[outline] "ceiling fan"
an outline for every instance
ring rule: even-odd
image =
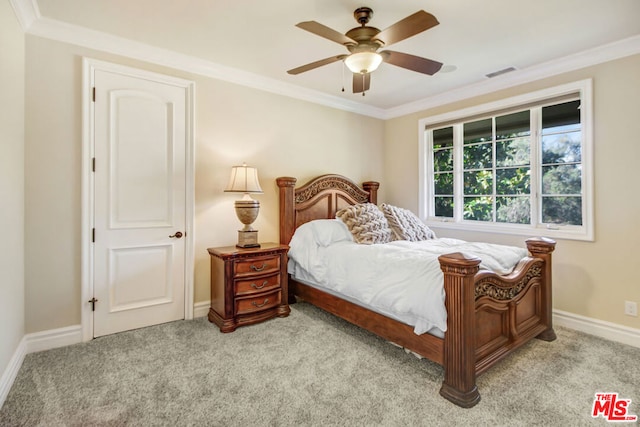
[[[377,51],[381,48],[403,40],[440,24],[433,15],[421,10],[401,20],[381,31],[377,28],[366,25],[373,15],[373,9],[366,7],[360,7],[354,11],[354,17],[361,26],[354,28],[343,34],[314,21],[299,22],[296,26],[312,33],[343,45],[347,48],[350,53],[334,56],[310,63],[287,71],[290,74],[295,75],[342,60],[353,74],[353,94],[367,91],[370,87],[371,72],[375,71],[382,62],[425,74],[432,75],[439,71],[443,64],[437,61],[400,52],[389,50]]]

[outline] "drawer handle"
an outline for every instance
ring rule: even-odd
[[[269,300],[267,297],[263,302],[262,304],[258,304],[258,303],[254,301],[253,300],[252,305],[258,308],[260,308],[266,305],[269,301]]]
[[[251,269],[257,272],[263,271],[267,266],[267,263],[263,262],[263,265],[261,267],[257,267],[253,264],[251,264],[250,269]]]
[[[268,282],[266,279],[262,284],[263,285],[256,285],[256,283],[251,283],[251,285],[249,285],[255,289],[261,289],[265,287]]]

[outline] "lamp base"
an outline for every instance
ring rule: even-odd
[[[247,231],[243,230],[238,230],[238,242],[235,247],[244,248],[258,248],[261,246],[258,242],[258,230],[251,230]]]

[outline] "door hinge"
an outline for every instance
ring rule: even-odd
[[[88,301],[88,302],[92,304],[92,311],[95,311],[95,303],[98,302],[98,298],[97,300],[94,296],[92,299]]]
[[[95,243],[95,228],[92,228],[92,243]]]
[[[92,159],[92,171],[95,172],[96,160],[94,156]]]
[[[95,102],[96,98],[96,89],[94,86],[92,89],[92,101]]]

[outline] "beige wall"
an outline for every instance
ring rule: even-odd
[[[0,4],[0,229],[2,233],[0,240],[0,379],[24,336],[25,329],[24,280],[24,68],[25,43],[23,33],[9,2],[3,1]]]
[[[559,240],[554,257],[554,308],[584,316],[640,329],[640,318],[623,315],[624,300],[640,302],[640,282],[634,270],[638,252],[637,245],[640,240],[640,228],[637,223],[640,216],[640,196],[637,189],[640,141],[640,54],[482,96],[387,121],[385,125],[385,187],[388,202],[418,211],[418,120],[427,117],[591,77],[594,89],[595,191],[595,242]],[[442,236],[456,237],[468,240],[481,240],[522,245],[522,236],[515,236],[434,229]]]
[[[234,195],[223,193],[230,166],[245,161],[259,168],[264,194],[257,196],[263,205],[257,224],[261,240],[277,240],[277,193],[273,178],[283,175],[297,176],[302,182],[318,174],[333,172],[347,175],[358,181],[373,179],[382,181],[380,200],[417,210],[418,119],[585,78],[594,78],[596,242],[560,241],[555,256],[555,309],[638,328],[640,320],[623,315],[624,300],[640,301],[640,290],[629,266],[633,265],[634,243],[640,236],[640,229],[633,224],[640,211],[640,199],[628,190],[634,181],[634,165],[640,149],[634,138],[640,133],[640,83],[640,56],[626,58],[384,122],[377,120],[216,80],[188,74],[28,35],[26,47],[26,214],[25,258],[26,274],[26,331],[32,332],[80,324],[81,104],[81,59],[83,55],[195,80],[196,84],[196,182],[195,302],[205,302],[209,299],[207,247],[233,244],[238,223],[233,212]],[[521,245],[522,238],[505,235],[438,230],[441,235]]]
[[[278,241],[276,176],[295,176],[302,182],[322,173],[342,173],[358,181],[382,178],[383,121],[378,120],[224,82],[133,61],[33,36],[27,36],[26,51],[26,256],[26,330],[33,332],[80,324],[81,190],[81,119],[82,55],[194,80],[196,84],[196,165],[195,303],[209,300],[209,261],[206,247],[235,244],[239,223],[232,207],[237,195],[222,192],[232,166],[244,161],[258,167],[264,194],[255,196],[261,203],[261,213],[255,225],[262,241]]]

